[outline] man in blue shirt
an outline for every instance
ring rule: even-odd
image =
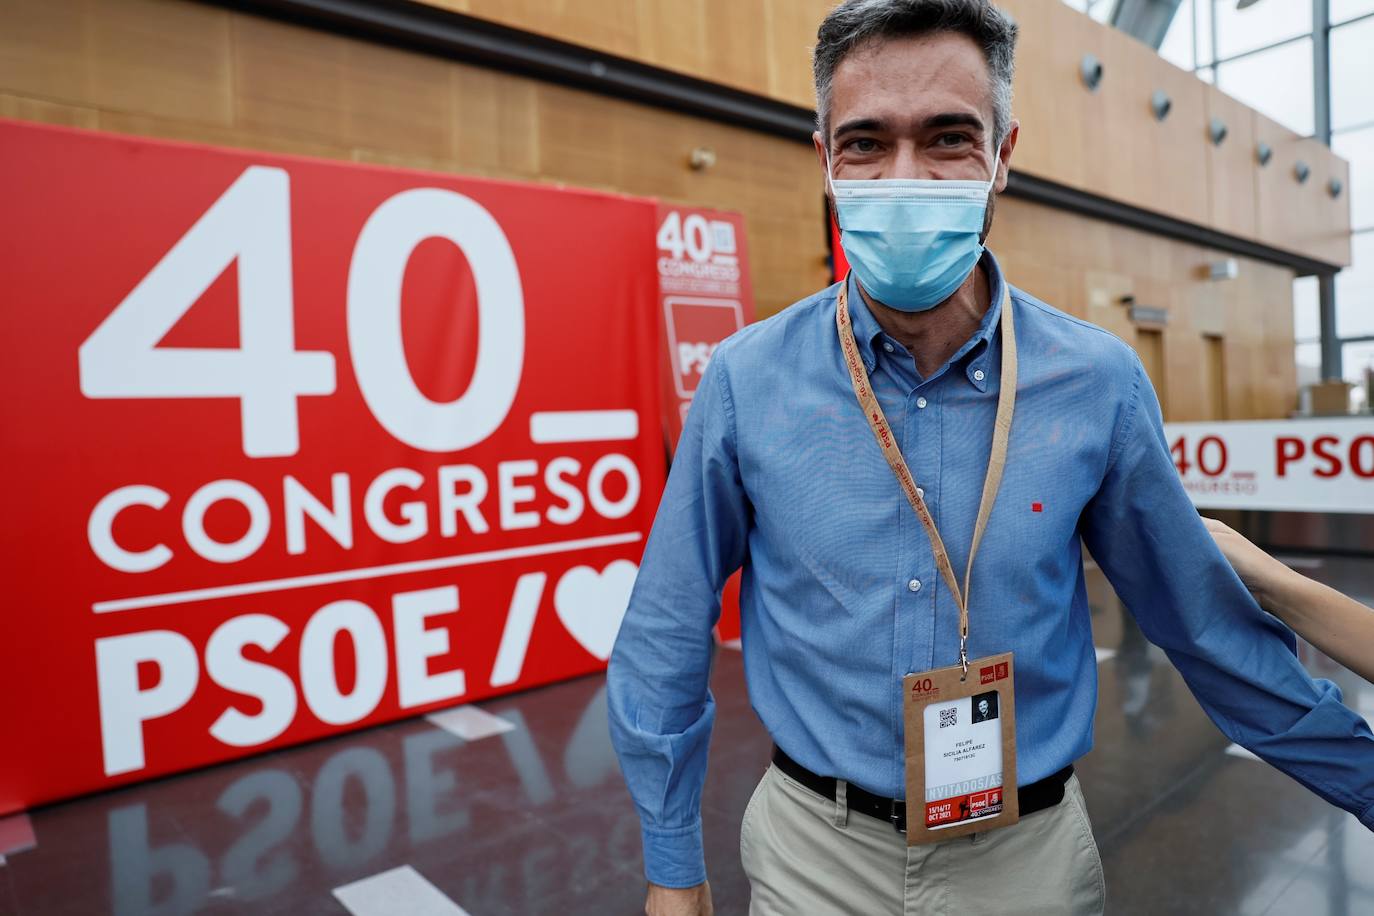
[[[1179,482],[1166,448],[1156,396],[1134,352],[1117,338],[1010,287],[983,244],[1018,136],[1009,105],[1015,25],[986,0],[846,0],[824,20],[815,53],[819,128],[814,140],[854,274],[847,280],[739,333],[717,348],[696,394],[608,673],[612,737],[641,818],[651,914],[710,913],[699,810],[715,704],[707,688],[721,587],[742,566],[742,646],[751,703],[779,749],[745,814],[741,846],[756,913],[1100,912],[1104,903],[1101,867],[1071,765],[1091,748],[1097,677],[1079,543],[1086,543],[1147,636],[1164,649],[1223,733],[1374,827],[1374,736],[1330,683],[1312,680],[1295,659],[1291,634],[1260,610],[1214,545]],[[843,287],[863,371],[957,572],[969,561],[1004,370],[1004,310],[1012,310],[1019,371],[1005,471],[970,578],[968,656],[1014,653],[1019,824],[910,849],[896,827],[904,825],[903,676],[959,662],[959,610],[926,533],[876,440],[843,357],[835,316]]]

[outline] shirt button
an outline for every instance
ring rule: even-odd
[[[922,487],[917,487],[917,493],[919,497],[924,498],[924,491]]]
[[[885,351],[889,353],[894,352],[894,346],[889,342],[883,342],[882,346]]]
[[[927,405],[927,400],[923,397],[918,397],[916,404],[919,409],[924,409]]]
[[[980,369],[974,371],[973,376],[975,380],[979,381],[983,381],[985,377],[985,372]]]
[[[919,579],[912,579],[908,582],[907,586],[911,592],[919,592],[922,584]]]

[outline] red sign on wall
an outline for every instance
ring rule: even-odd
[[[657,216],[657,264],[667,361],[664,424],[670,451],[675,449],[699,381],[717,344],[753,321],[754,309],[742,216],[738,213],[660,204]],[[737,573],[726,583],[717,633],[723,641],[740,638],[739,577]]]
[[[668,364],[665,394],[665,428],[671,449],[676,447],[693,395],[714,349],[720,342],[753,320],[753,302],[742,216],[737,213],[659,204],[656,236],[659,291]]]
[[[0,658],[0,812],[595,671],[607,660],[664,482],[656,340],[653,201],[0,123],[5,323],[0,364],[11,395],[0,404],[4,468],[15,489],[0,541],[8,573]]]

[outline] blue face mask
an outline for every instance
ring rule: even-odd
[[[906,312],[927,311],[949,298],[969,276],[983,253],[982,234],[988,200],[996,180],[996,165],[990,181],[876,179],[872,180],[830,180],[841,233],[841,246],[864,291],[884,305]]]

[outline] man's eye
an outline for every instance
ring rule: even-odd
[[[965,135],[954,133],[941,135],[937,140],[937,144],[948,147],[955,147],[964,144],[968,139]]]
[[[870,138],[858,138],[850,142],[849,147],[853,152],[860,153],[870,153],[876,151],[877,147],[876,141]]]

